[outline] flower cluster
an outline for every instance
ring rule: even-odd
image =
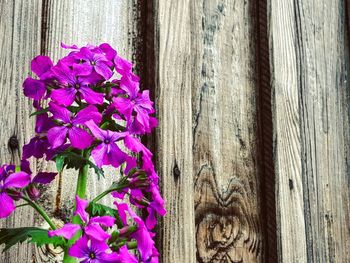
[[[33,100],[36,118],[35,135],[23,148],[23,159],[20,166],[5,165],[0,168],[0,218],[8,217],[16,208],[15,201],[23,200],[46,216],[35,201],[41,195],[37,184],[47,184],[54,180],[57,173],[40,173],[32,177],[28,160],[32,158],[44,158],[48,161],[55,161],[59,172],[65,167],[74,167],[79,170],[79,177],[87,177],[87,166],[94,168],[98,173],[103,174],[103,167],[109,165],[119,169],[121,174],[115,175],[115,182],[100,195],[89,201],[84,196],[86,185],[77,185],[75,211],[73,220],[59,229],[49,220],[52,230],[48,232],[49,237],[60,236],[65,240],[66,258],[73,257],[85,262],[158,262],[158,253],[153,240],[157,214],[162,216],[166,213],[163,200],[159,192],[158,179],[152,160],[152,152],[140,141],[140,136],[150,132],[157,124],[153,103],[150,99],[148,90],[140,91],[139,77],[133,73],[131,63],[118,55],[116,51],[106,42],[98,46],[89,45],[82,47],[61,45],[70,53],[54,64],[49,57],[40,55],[31,60],[31,68],[38,78],[28,77],[23,84],[24,95]],[[105,208],[97,201],[106,196],[113,198],[115,207]],[[127,197],[132,207],[147,211],[144,219],[138,216],[126,202]],[[97,205],[105,209],[93,209]],[[130,251],[137,249],[137,254]]]

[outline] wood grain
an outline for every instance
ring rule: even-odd
[[[272,73],[274,93],[274,129],[275,160],[277,179],[277,195],[279,251],[279,262],[350,262],[349,247],[350,242],[349,177],[349,85],[347,81],[349,60],[348,53],[348,42],[345,26],[345,10],[343,1],[311,0],[287,1],[270,0],[270,33]]]
[[[33,132],[33,125],[34,119],[29,119],[29,114],[32,110],[30,103],[22,94],[21,84],[30,71],[30,59],[40,53],[48,55],[55,61],[69,51],[60,49],[60,43],[83,45],[107,42],[117,49],[119,54],[131,60],[135,59],[135,48],[139,40],[137,31],[138,27],[139,11],[137,7],[139,4],[137,0],[107,0],[95,1],[91,0],[63,1],[46,0],[42,1],[26,1],[0,1],[0,7],[1,20],[0,30],[2,37],[0,58],[1,78],[0,95],[3,111],[0,116],[1,130],[1,161],[19,160],[20,152],[19,150]],[[53,186],[43,190],[42,204],[55,219],[58,223],[67,220],[71,216],[68,212],[73,204],[77,172],[73,170],[67,170],[60,180],[56,180]],[[60,262],[60,254],[50,248],[35,248],[24,244],[14,248],[0,258],[0,262],[12,263],[19,262]],[[107,188],[118,174],[115,170],[109,169],[106,180],[98,180],[94,173],[90,172],[88,197],[94,197],[99,192]],[[15,216],[5,222],[5,226],[9,227],[30,225],[34,224],[44,226],[43,222],[33,215],[33,213],[24,209],[18,211]],[[11,152],[8,147],[8,139],[14,134],[19,141],[19,145]],[[40,162],[33,165],[36,170],[54,169],[51,163]]]
[[[155,90],[157,109],[157,115],[159,119],[159,124],[156,134],[156,154],[158,171],[162,179],[162,187],[163,195],[166,201],[167,214],[159,228],[160,236],[161,262],[184,262],[188,263],[195,262],[195,239],[193,189],[192,150],[192,131],[191,90],[191,63],[190,26],[190,0],[181,0],[179,1],[154,1],[154,18],[156,51],[155,58],[156,85]]]
[[[0,1],[0,33],[1,37],[0,48],[0,102],[1,106],[0,123],[0,163],[14,163],[19,164],[21,151],[21,146],[34,134],[33,119],[28,119],[31,112],[31,104],[22,94],[22,82],[27,77],[30,72],[30,62],[31,58],[40,52],[40,41],[41,19],[41,1],[34,0],[24,1]],[[0,227],[30,226],[34,222],[36,217],[31,209],[22,208],[17,210],[13,216],[9,219],[0,221]],[[0,262],[7,263],[15,262],[15,258],[20,260],[16,262],[31,262],[32,255],[34,251],[31,245],[23,244],[1,255]]]
[[[205,1],[197,0],[192,2],[191,10],[191,45],[193,57],[192,72],[193,143],[193,162],[195,197],[196,237],[196,251],[197,262],[263,262],[263,245],[261,224],[259,215],[261,211],[260,182],[258,170],[257,123],[257,99],[255,55],[255,23],[254,19],[255,1],[227,1],[221,0]]]

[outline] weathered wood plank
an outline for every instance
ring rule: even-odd
[[[190,0],[185,0],[179,1],[154,1],[154,18],[156,51],[155,58],[156,85],[155,92],[159,124],[156,134],[156,154],[158,171],[161,177],[163,195],[166,201],[166,207],[168,212],[161,225],[158,229],[160,233],[159,243],[161,250],[161,262],[184,262],[188,263],[195,262],[195,239],[193,193],[192,146],[191,76],[191,63],[190,56],[191,52],[190,39]]]
[[[277,184],[278,233],[280,245],[279,258],[280,262],[350,262],[349,247],[350,242],[349,177],[349,87],[347,82],[348,68],[348,44],[345,29],[345,14],[344,1],[311,0],[287,1],[270,0],[270,32],[272,73],[274,93],[274,105],[275,149]]]
[[[1,1],[1,32],[4,37],[1,44],[1,102],[6,113],[1,114],[2,131],[1,158],[3,162],[11,157],[7,147],[8,138],[15,133],[20,141],[19,148],[27,141],[33,130],[33,119],[27,118],[31,109],[30,104],[22,94],[21,89],[21,83],[30,70],[30,59],[40,53],[51,56],[55,61],[63,55],[70,51],[60,49],[60,43],[83,45],[107,42],[117,49],[120,55],[129,59],[134,59],[135,55],[134,48],[139,40],[137,36],[139,12],[137,8],[138,0],[108,0],[96,1],[90,0],[64,1],[45,0],[47,1]],[[64,220],[70,217],[69,210],[73,203],[77,172],[69,169],[64,174],[61,180],[57,180],[51,188],[45,189],[42,200],[42,205],[58,220]],[[5,261],[1,257],[0,262],[52,262],[60,259],[45,249],[38,249],[32,250],[30,246],[23,245],[5,255]],[[116,171],[110,170],[106,180],[98,180],[92,171],[89,183],[88,197],[92,197],[102,190],[106,189],[116,177]],[[33,218],[33,213],[23,212],[18,212],[14,218],[8,220],[6,226],[18,226],[35,224],[42,225],[41,221]],[[37,170],[53,169],[52,164],[41,162],[36,165]],[[19,150],[14,150],[13,155],[18,162]],[[57,188],[62,190],[57,192]]]
[[[73,44],[80,46],[88,44],[98,44],[107,42],[117,49],[118,53],[124,57],[132,59],[134,52],[135,33],[137,24],[136,17],[136,12],[134,8],[136,1],[115,1],[111,0],[95,1],[92,0],[88,1],[52,1],[48,0],[48,13],[46,22],[47,34],[45,38],[44,47],[45,52],[56,61],[61,57],[69,52],[68,50],[59,49],[60,43]],[[73,193],[76,185],[76,171],[73,170],[65,172],[62,185],[62,199],[60,203],[63,211],[71,205],[71,193]],[[117,176],[115,169],[110,169],[106,180],[97,181],[97,178],[92,171],[89,183],[89,197],[94,196],[103,189],[106,189]]]
[[[0,102],[1,106],[0,123],[0,163],[14,163],[19,164],[21,151],[21,146],[34,134],[33,119],[29,119],[29,115],[32,110],[31,104],[22,94],[22,82],[27,77],[30,72],[30,62],[31,58],[40,52],[41,10],[41,0],[15,1],[5,0],[7,1],[0,1],[0,33],[1,37],[0,48]],[[22,208],[17,210],[13,216],[5,221],[0,220],[0,227],[30,226],[35,220],[33,210]],[[11,263],[18,259],[20,260],[16,262],[31,262],[33,250],[32,246],[25,244],[1,255],[0,262],[7,263]],[[10,138],[12,137],[10,145],[9,142]]]
[[[257,126],[257,99],[255,55],[255,23],[254,19],[255,1],[225,1],[221,0],[205,1],[192,1],[191,11],[192,25],[192,53],[194,57],[192,71],[193,142],[193,163],[195,190],[196,241],[197,262],[263,262],[262,243],[262,230],[259,215],[261,211],[260,186],[258,167]]]

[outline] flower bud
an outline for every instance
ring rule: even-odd
[[[19,190],[15,189],[6,189],[6,191],[13,200],[18,201],[19,201],[22,195],[22,194]]]
[[[40,198],[40,192],[36,187],[34,184],[31,184],[27,187],[26,191],[27,189],[27,193],[29,197],[33,200],[38,200],[36,199]]]

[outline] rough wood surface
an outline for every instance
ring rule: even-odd
[[[31,104],[22,94],[22,82],[30,72],[30,62],[33,57],[41,53],[51,56],[55,60],[70,51],[59,49],[60,43],[83,45],[107,42],[117,49],[120,55],[133,60],[138,40],[137,36],[139,12],[137,0],[103,0],[99,1],[87,0],[61,1],[49,0],[41,1],[37,0],[25,1],[0,1],[0,31],[2,38],[0,45],[0,67],[1,71],[0,94],[0,99],[2,111],[0,115],[0,132],[1,136],[0,157],[1,162],[19,161],[20,149],[24,143],[28,141],[33,132],[33,118],[29,119],[29,115],[32,111]],[[61,180],[56,180],[53,186],[44,190],[42,204],[57,221],[65,219],[70,216],[67,212],[73,203],[76,180],[76,171],[71,170],[65,172]],[[24,244],[14,248],[8,253],[1,255],[0,262],[8,263],[25,262],[60,262],[60,255],[56,255],[57,251],[45,248],[37,249],[29,245]],[[30,210],[20,208],[16,214],[5,222],[6,227],[28,226],[34,224],[42,226],[43,222]],[[107,179],[99,181],[92,171],[89,186],[89,197],[93,197],[102,190],[108,187],[117,174],[116,172],[108,171]],[[19,139],[19,145],[11,150],[8,146],[9,138],[14,135]],[[41,162],[33,165],[36,170],[53,169],[51,164]]]
[[[47,7],[48,12],[45,21],[46,33],[43,42],[43,51],[55,60],[54,61],[66,54],[70,51],[58,48],[61,42],[69,45],[74,44],[80,46],[88,44],[93,44],[97,45],[101,43],[108,42],[111,46],[115,47],[120,55],[131,60],[133,59],[134,49],[137,21],[137,10],[135,10],[136,1],[129,1],[125,0],[119,1],[110,0],[96,1],[90,0],[72,1],[68,0],[62,1],[48,0]],[[53,189],[55,204],[55,210],[59,209],[64,213],[70,207],[73,200],[71,193],[75,192],[77,174],[75,170],[65,171],[63,176],[61,198],[57,197],[56,188]],[[88,185],[89,192],[88,197],[96,196],[102,190],[108,187],[118,174],[116,169],[106,169],[107,174],[106,179],[98,180],[94,173],[90,170],[89,187]]]
[[[260,184],[258,171],[257,122],[257,102],[254,19],[255,1],[227,1],[221,0],[205,1],[197,0],[192,2],[191,10],[192,50],[193,59],[192,78],[193,136],[193,162],[195,197],[196,239],[196,256],[198,262],[262,262],[263,258],[262,247],[262,230],[259,215],[261,211]]]
[[[345,12],[344,1],[337,0],[331,1],[325,0],[313,1],[309,0],[289,1],[270,0],[270,33],[272,73],[274,93],[275,160],[277,179],[277,196],[276,194],[278,216],[279,262],[350,262],[349,247],[350,243],[349,176],[349,85],[347,81],[348,70],[348,44],[345,26]]]
[[[26,1],[9,1],[0,1],[0,33],[1,37],[0,48],[0,102],[1,106],[0,123],[0,163],[7,163],[13,162],[19,164],[21,151],[21,147],[30,137],[33,133],[33,120],[28,119],[31,112],[31,104],[22,94],[22,83],[26,76],[30,73],[30,69],[29,65],[31,58],[40,52],[41,8],[41,1],[34,0]],[[31,262],[32,255],[34,251],[30,245],[25,244],[14,248],[0,256],[0,262],[6,263],[21,262]],[[0,220],[0,227],[30,226],[35,220],[33,210],[22,208],[17,210],[13,216],[5,221]]]
[[[184,262],[188,263],[195,262],[195,240],[193,191],[192,152],[192,131],[191,92],[191,65],[190,26],[190,0],[185,0],[179,1],[160,1],[154,6],[155,16],[156,62],[156,84],[155,91],[159,124],[156,135],[156,152],[158,171],[162,179],[162,189],[166,202],[166,206],[168,213],[159,229],[160,233],[161,262]]]

